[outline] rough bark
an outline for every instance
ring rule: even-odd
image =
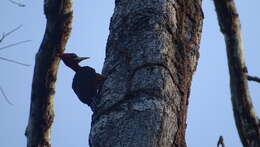
[[[32,85],[31,100],[29,120],[28,125],[26,129],[25,135],[27,136],[27,147],[51,147],[50,138],[50,132],[52,123],[54,118],[53,101],[54,96],[55,92],[55,84],[58,66],[60,60],[56,54],[63,52],[71,31],[72,13],[72,4],[71,0],[44,0],[44,10],[47,20],[46,28],[43,40],[40,47],[38,52],[36,55],[34,73]]]
[[[186,1],[181,0],[116,0],[113,17],[111,18],[110,33],[107,44],[106,53],[106,57],[103,70],[103,74],[110,73],[103,85],[97,111],[93,115],[90,136],[90,146],[93,147],[181,147],[186,147],[185,139],[186,117],[189,93],[193,72],[195,71],[199,55],[198,51],[199,47],[203,15],[201,9],[201,0]],[[113,72],[110,72],[112,67],[120,63]]]
[[[229,70],[230,77],[231,99],[233,107],[233,111],[236,124],[239,135],[244,147],[260,147],[260,130],[259,121],[256,115],[251,99],[248,87],[247,74],[247,70],[244,57],[243,50],[242,38],[240,28],[240,23],[237,11],[233,0],[214,0],[216,10],[218,17],[220,28],[225,38]]]

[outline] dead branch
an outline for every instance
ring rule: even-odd
[[[15,46],[25,43],[32,41],[30,40],[23,40],[25,41],[21,41],[7,45],[3,47],[0,47],[0,51],[1,50]]]
[[[13,33],[18,30],[23,26],[21,25],[19,25],[19,26],[8,32],[7,33],[3,32],[2,35],[1,40],[0,38],[0,43],[7,37]]]
[[[0,57],[0,59],[8,62],[13,63],[24,66],[31,66],[28,64],[22,63],[14,60],[2,57]]]
[[[230,77],[231,99],[233,107],[233,111],[237,129],[239,133],[240,139],[244,146],[245,147],[260,147],[260,130],[259,121],[256,115],[251,99],[249,91],[248,86],[247,76],[245,71],[246,67],[243,51],[242,38],[241,36],[239,16],[237,11],[233,0],[214,0],[220,28],[225,38],[229,70]]]
[[[221,147],[219,146],[224,147],[225,147],[224,140],[223,136],[220,136],[217,144],[217,147]]]
[[[63,53],[71,31],[72,15],[72,0],[44,0],[44,12],[46,16],[47,20],[46,29],[44,36],[38,51],[35,58],[35,62],[33,79],[32,84],[31,98],[30,111],[28,123],[25,133],[27,140],[27,147],[51,147],[51,128],[54,118],[54,107],[55,84],[57,77],[57,72],[60,59],[56,54]]]
[[[8,104],[13,105],[13,103],[9,100],[2,87],[0,85],[0,91],[3,96]]]
[[[21,25],[19,25],[19,26],[10,31],[6,33],[4,32],[2,33],[2,37],[0,39],[0,43],[3,42],[4,39],[18,30],[23,26]],[[0,59],[5,61],[13,63],[24,66],[31,66],[27,64],[26,64],[10,59],[2,57],[0,57]],[[31,41],[29,40],[24,40],[26,41],[21,41],[16,43],[10,44],[0,48],[0,50],[1,50],[14,46],[27,42]],[[3,88],[0,85],[0,91],[2,95],[5,99],[8,104],[13,105],[13,104],[9,99],[5,93]]]
[[[247,75],[247,79],[250,81],[252,81],[260,83],[260,78],[259,77]]]
[[[4,39],[12,34],[18,30],[23,26],[21,25],[19,25],[19,26],[8,32],[6,34],[4,31],[0,40],[0,43],[3,42]],[[23,40],[25,41],[21,41],[14,43],[1,47],[0,46],[0,50],[2,50],[15,46],[25,43],[32,41],[30,40]],[[0,57],[0,59],[5,61],[13,63],[24,66],[31,66],[27,64],[26,64],[10,59],[2,57]]]
[[[9,2],[11,2],[13,4],[18,6],[19,7],[25,7],[26,5],[19,2],[13,0],[9,0]]]

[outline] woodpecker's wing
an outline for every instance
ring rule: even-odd
[[[91,102],[93,97],[97,95],[97,87],[98,81],[97,79],[95,70],[93,68],[86,66],[84,67],[82,67],[82,69],[76,72],[76,73],[73,80],[72,87],[74,91],[80,100],[82,102],[89,105]]]

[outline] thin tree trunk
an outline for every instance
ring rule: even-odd
[[[58,66],[60,60],[56,55],[63,52],[71,31],[72,13],[72,4],[71,0],[44,0],[44,11],[47,19],[47,23],[45,32],[44,37],[38,52],[36,55],[34,73],[32,85],[31,100],[30,112],[28,125],[26,129],[25,135],[27,136],[27,147],[51,147],[50,138],[50,129],[54,118],[53,101],[54,96],[55,92],[55,84]]]
[[[90,146],[93,147],[181,147],[186,147],[185,139],[186,119],[189,92],[193,73],[196,68],[199,55],[198,51],[199,47],[203,15],[201,9],[201,0],[188,1],[180,0],[171,1],[161,0],[116,0],[114,13],[111,20],[110,33],[107,44],[105,64],[104,63],[103,74],[110,73],[101,90],[101,95],[97,111],[93,115],[90,136]],[[113,72],[110,71],[112,67],[120,63]]]
[[[248,87],[247,74],[247,70],[244,57],[243,50],[242,38],[241,36],[239,16],[235,7],[235,4],[233,0],[214,0],[216,10],[218,17],[220,28],[225,38],[229,69],[230,77],[231,99],[233,107],[233,111],[237,128],[241,141],[245,147],[260,147],[260,130],[259,121],[256,115],[251,99]]]

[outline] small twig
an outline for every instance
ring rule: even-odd
[[[10,0],[8,1],[11,2],[11,3],[20,7],[25,7],[26,5],[16,1]]]
[[[0,59],[5,61],[13,63],[24,66],[31,66],[29,64],[25,64],[14,60],[2,57],[0,57]]]
[[[252,81],[260,83],[260,78],[259,77],[247,75],[247,77],[248,81]]]
[[[5,99],[8,104],[13,105],[13,103],[9,100],[4,91],[2,87],[0,85],[0,89],[1,93]]]
[[[28,42],[32,41],[30,40],[25,40],[23,41],[18,42],[11,44],[7,45],[3,47],[0,47],[0,51],[1,50],[11,47],[15,46]]]
[[[220,146],[225,147],[223,136],[220,136],[218,141],[217,146],[218,147]]]
[[[23,26],[21,25],[19,25],[19,26],[8,32],[6,34],[4,31],[0,40],[0,43],[8,36],[18,30]]]
[[[20,29],[23,25],[19,25],[19,26],[10,31],[5,34],[5,37],[9,36],[11,34]]]

